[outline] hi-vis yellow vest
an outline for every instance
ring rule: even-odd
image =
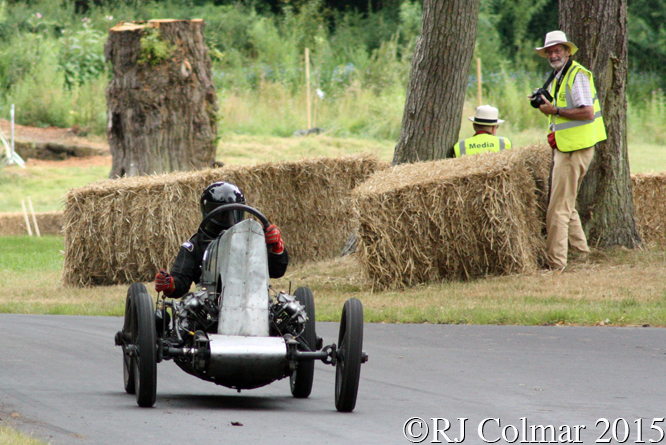
[[[598,98],[593,78],[592,73],[574,61],[566,74],[558,93],[556,100],[556,105],[560,108],[573,109],[571,91],[574,80],[577,73],[581,72],[588,76],[590,83],[593,102],[594,118],[591,120],[570,120],[560,116],[552,115],[551,120],[554,116],[554,123],[555,137],[558,149],[562,152],[570,152],[591,147],[607,138]],[[553,96],[556,82],[552,82],[550,91]]]
[[[476,135],[460,141],[455,146],[454,148],[456,159],[464,155],[473,155],[484,152],[497,152],[502,150],[511,148],[511,141],[507,138],[499,137],[484,133],[480,133]]]

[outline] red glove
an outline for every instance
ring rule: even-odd
[[[265,237],[267,245],[271,246],[270,251],[276,254],[281,254],[284,250],[284,244],[282,240],[280,231],[274,224],[270,224],[265,230]]]
[[[155,281],[155,290],[158,292],[162,292],[166,295],[172,294],[175,289],[175,284],[173,279],[163,268],[156,274]]]

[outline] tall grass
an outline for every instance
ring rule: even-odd
[[[635,140],[649,141],[651,144],[662,145],[666,145],[666,135],[663,130],[664,124],[666,121],[666,95],[662,88],[655,88],[647,98],[635,100],[630,99],[628,106],[628,121],[632,124],[628,126],[628,133],[629,137]]]
[[[72,120],[72,92],[64,87],[64,74],[58,71],[56,57],[52,52],[46,52],[20,80],[10,88],[6,101],[15,105],[16,116],[21,116],[16,120],[38,126],[53,126],[66,128],[71,126]]]

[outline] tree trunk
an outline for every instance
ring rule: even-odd
[[[113,64],[113,77],[107,89],[107,99],[109,110],[108,139],[113,160],[110,178],[210,167],[214,162],[217,137],[217,102],[210,61],[204,41],[202,20],[153,20],[143,24],[124,23],[111,29],[105,49],[106,58]]]
[[[400,137],[395,149],[393,164],[432,160],[444,158],[447,149],[455,144],[459,135],[462,112],[477,32],[479,0],[424,0],[421,34],[417,42],[412,63]]]
[[[592,245],[603,247],[617,245],[632,248],[640,245],[641,241],[634,218],[634,211],[627,145],[627,103],[626,92],[628,57],[627,0],[599,0],[594,2],[578,0],[560,0],[559,15],[561,25],[568,38],[580,48],[575,57],[582,65],[593,72],[596,87],[606,128],[608,139],[596,145],[595,157],[581,187],[577,202],[580,216]]]

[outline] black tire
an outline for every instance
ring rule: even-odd
[[[133,360],[127,353],[124,341],[122,345],[123,359],[123,378],[125,391],[129,394],[135,394],[135,388]],[[124,320],[123,330],[122,331],[124,335],[132,332],[132,326],[135,325],[134,320],[136,316],[133,309],[132,299],[130,297],[130,293],[129,291],[126,300]]]
[[[336,409],[341,412],[351,412],[355,407],[357,396],[362,361],[363,329],[363,309],[362,304],[357,298],[351,298],[344,303],[342,314],[338,342],[335,385],[335,401]]]
[[[316,351],[317,338],[315,327],[315,306],[313,294],[309,288],[305,287],[298,287],[294,293],[294,297],[304,306],[307,314],[307,319],[304,332],[300,336],[308,346],[310,351]],[[315,363],[313,360],[299,362],[297,369],[290,375],[290,386],[292,395],[297,398],[307,398],[311,393],[313,382]]]
[[[132,368],[130,372],[134,378],[134,388],[138,405],[142,407],[152,407],[156,402],[157,356],[157,350],[155,321],[153,300],[147,292],[145,286],[140,283],[133,283],[128,292],[128,297],[132,309],[131,313],[129,334],[136,349],[136,353],[132,358]]]

